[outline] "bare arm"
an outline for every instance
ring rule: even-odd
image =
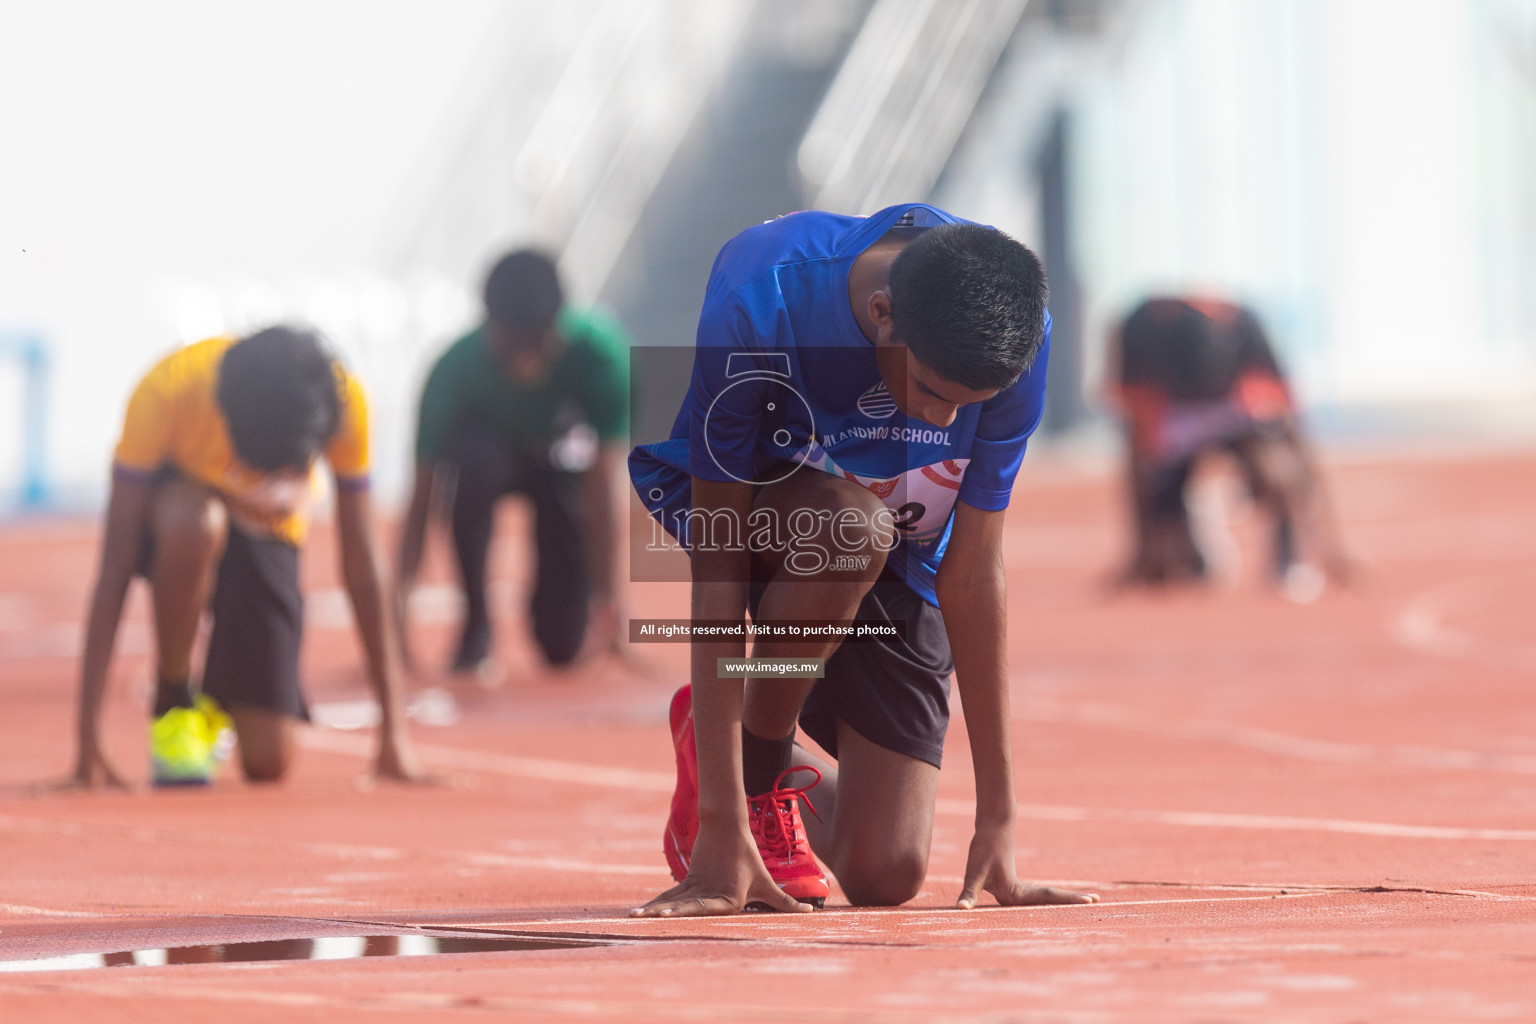
[[[394,624],[400,653],[408,672],[415,673],[415,665],[409,640],[409,597],[422,561],[436,473],[436,464],[428,461],[417,461],[411,497],[401,529],[396,579],[393,592],[394,604]]]
[[[725,914],[738,912],[754,901],[788,913],[810,910],[778,888],[763,864],[749,829],[742,764],[740,735],[744,689],[741,681],[717,679],[717,658],[744,656],[745,639],[692,643],[690,668],[699,789],[699,829],[686,880],[658,896],[636,912],[648,916]],[[745,622],[751,556],[746,551],[702,550],[697,534],[691,558],[693,618]],[[743,531],[754,500],[751,484],[706,481],[696,477],[692,481],[693,508],[703,512],[721,511],[735,516],[738,532]]]
[[[961,502],[957,507],[950,541],[938,572],[936,589],[956,667],[956,682],[962,699],[976,777],[978,829],[1011,824],[1016,813],[1009,729],[1010,705],[1006,674],[1006,587],[1001,554],[1002,512],[983,512]]]
[[[975,830],[958,907],[973,908],[982,888],[1004,905],[1092,902],[1097,897],[1020,883],[1015,872],[1014,833],[1016,811],[1010,729],[1011,717],[1006,658],[1007,617],[1005,576],[1001,548],[1004,511],[983,511],[959,502],[946,553],[938,571],[937,593],[955,663],[955,672],[971,746],[977,794]]]
[[[100,743],[99,720],[113,648],[129,585],[135,573],[144,531],[147,526],[152,487],[146,482],[114,477],[106,517],[100,565],[88,612],[81,675],[77,730],[78,750],[73,782],[88,786],[102,782],[122,786],[124,782],[106,759]]]
[[[744,657],[745,639],[731,639],[718,642],[694,642],[691,646],[690,673],[699,764],[699,807],[701,828],[745,829],[747,820],[739,735],[744,689],[739,681],[717,679],[717,657]],[[696,621],[702,619],[745,622],[751,556],[747,552],[696,550],[692,554],[691,614]],[[753,503],[750,485],[693,479],[694,508],[702,510],[726,510],[744,525]]]
[[[621,456],[618,446],[605,443],[599,450],[595,461],[583,480],[584,534],[588,559],[593,617],[591,641],[596,649],[616,650],[620,642],[618,615],[616,608],[618,589],[617,525],[619,518],[615,503],[618,492],[615,483]]]
[[[1315,451],[1295,414],[1287,414],[1284,422],[1285,430],[1299,463],[1299,475],[1296,517],[1299,534],[1299,545],[1303,557],[1312,561],[1338,584],[1349,584],[1355,580],[1355,569],[1344,545],[1336,511]]]
[[[387,613],[380,562],[371,530],[371,502],[368,490],[337,487],[336,518],[340,543],[341,572],[352,606],[367,665],[367,671],[381,709],[380,742],[376,768],[381,776],[408,781],[422,781],[406,731],[402,684],[387,641]]]
[[[605,445],[599,450],[596,460],[584,479],[586,516],[584,523],[594,599],[603,604],[610,604],[616,595],[615,556],[615,476],[619,459],[619,450],[614,445]]]

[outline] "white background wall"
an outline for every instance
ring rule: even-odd
[[[51,346],[54,363],[50,452],[55,483],[66,502],[99,498],[130,385],[159,355],[180,343],[221,330],[242,330],[283,317],[307,318],[329,332],[344,357],[367,381],[375,399],[379,469],[387,489],[398,488],[413,402],[406,380],[474,311],[461,269],[402,261],[400,240],[418,227],[433,179],[471,131],[483,109],[487,83],[504,74],[508,54],[529,53],[541,29],[557,44],[579,19],[583,3],[397,0],[273,0],[247,5],[171,0],[52,0],[45,4],[7,3],[0,37],[0,327],[40,330]],[[0,495],[16,485],[15,369],[0,368]],[[511,219],[487,229],[487,239],[512,240],[520,226]]]
[[[1323,402],[1352,403],[1511,399],[1536,394],[1536,321],[1528,298],[1536,282],[1536,68],[1521,66],[1520,39],[1536,47],[1533,4],[1431,0],[1165,0],[1147,5],[1121,64],[1080,97],[1085,131],[1078,154],[1086,260],[1101,321],[1151,287],[1206,285],[1250,297],[1269,313],[1308,392]]]
[[[725,69],[754,0],[389,0],[282,0],[254,5],[166,0],[66,0],[6,7],[0,29],[0,185],[0,330],[30,330],[46,337],[55,365],[48,452],[57,501],[66,506],[99,501],[128,388],[159,354],[192,339],[296,318],[321,328],[369,388],[373,400],[375,479],[386,499],[398,496],[408,475],[417,386],[433,356],[477,316],[479,283],[488,264],[508,247],[533,243],[561,254],[571,299],[590,302],[698,107]],[[0,507],[15,489],[19,442],[13,404],[0,407]],[[17,386],[15,368],[0,361],[0,402]],[[802,20],[816,0],[786,0],[785,12]]]
[[[286,316],[322,327],[374,394],[380,489],[393,497],[406,476],[416,381],[438,348],[473,317],[475,281],[486,260],[530,231],[517,191],[519,147],[582,30],[634,0],[391,0],[274,0],[253,6],[171,0],[58,0],[5,5],[0,48],[0,329],[38,330],[50,343],[54,363],[49,450],[54,485],[65,505],[99,501],[129,386],[163,351],[216,330],[244,330]],[[1459,402],[1505,410],[1536,407],[1536,0],[1129,0],[1130,21],[1109,52],[1057,50],[1055,71],[1038,52],[1013,70],[967,138],[941,202],[1036,241],[1027,123],[1038,123],[1044,85],[1062,82],[1077,118],[1072,173],[1090,342],[1149,289],[1204,287],[1236,294],[1261,308],[1314,405]],[[19,383],[14,366],[0,361],[0,507],[19,482]]]
[[[1041,90],[1054,90],[1076,115],[1071,173],[1078,266],[1086,291],[1091,369],[1110,325],[1150,291],[1199,289],[1235,295],[1259,306],[1313,405],[1339,408],[1471,406],[1536,423],[1536,67],[1536,0],[1130,0],[1125,21],[1050,73],[1051,51],[1024,50],[1013,63],[1014,85],[988,104],[989,130],[969,133],[957,187],[976,201],[966,212],[1032,235],[1033,186],[1017,170],[1031,158],[1018,125],[1040,123]]]

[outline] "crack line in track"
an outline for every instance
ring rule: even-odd
[[[1532,896],[1463,889],[1439,889],[1405,885],[1401,886],[1381,885],[1370,886],[1305,883],[1212,883],[1179,881],[1119,880],[1111,882],[1097,882],[1072,880],[1049,883],[1057,886],[1078,887],[1090,886],[1113,887],[1167,887],[1203,890],[1256,890],[1385,893],[1402,892],[1475,897],[1512,901],[1536,901],[1536,896]]]

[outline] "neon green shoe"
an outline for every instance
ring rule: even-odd
[[[170,709],[150,725],[150,748],[154,785],[161,786],[207,785],[212,781],[220,762],[228,757],[233,744],[233,734],[229,717],[212,698],[198,694],[191,708],[182,707]]]
[[[205,717],[205,728],[210,740],[216,762],[221,763],[229,759],[235,747],[235,735],[232,720],[217,701],[211,697],[199,693],[194,699],[196,708],[202,711]]]

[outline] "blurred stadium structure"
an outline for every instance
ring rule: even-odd
[[[533,239],[560,252],[576,298],[612,304],[645,344],[687,344],[713,252],[745,225],[808,205],[863,213],[895,200],[926,199],[1009,230],[1041,250],[1052,276],[1057,333],[1049,427],[1064,431],[1090,417],[1104,330],[1148,290],[1207,288],[1240,297],[1262,312],[1325,430],[1383,429],[1442,409],[1441,421],[1531,432],[1536,369],[1536,0],[649,0],[461,0],[457,3],[278,0],[245,9],[180,0],[63,0],[10,17],[0,41],[0,135],[15,158],[0,166],[0,191],[14,202],[0,259],[0,330],[36,329],[50,359],[48,481],[25,479],[18,414],[0,417],[0,508],[49,488],[65,507],[98,501],[129,385],[170,344],[292,316],[320,325],[372,388],[379,482],[392,495],[405,481],[417,383],[436,351],[475,316],[477,278],[499,249]],[[20,394],[14,362],[0,364],[0,402]]]
[[[41,336],[24,332],[0,332],[0,407],[7,419],[0,428],[0,479],[17,479],[20,483],[17,499],[24,509],[42,508],[48,500],[47,432],[48,350]]]
[[[928,196],[1015,28],[1027,0],[883,0],[873,6],[799,146],[797,160],[809,206],[818,209],[868,211],[881,208],[891,196]]]

